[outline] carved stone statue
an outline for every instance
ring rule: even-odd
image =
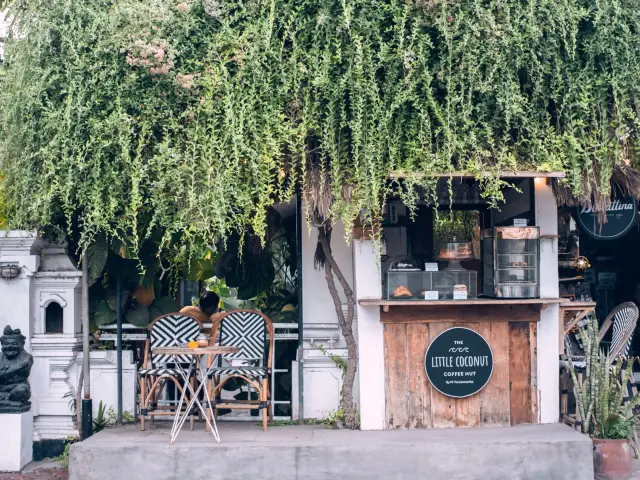
[[[24,350],[25,340],[19,329],[13,330],[10,326],[6,326],[0,340],[2,351],[0,355],[0,414],[15,413],[22,413],[30,410],[31,404],[29,400],[31,396],[31,391],[28,379],[33,363],[33,357]]]

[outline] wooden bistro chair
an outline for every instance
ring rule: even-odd
[[[617,359],[628,355],[639,314],[638,307],[632,302],[626,302],[619,305],[612,310],[606,318],[600,329],[599,337],[601,342],[609,330],[613,327],[611,344],[609,350],[609,362],[613,363]],[[561,419],[576,426],[580,425],[581,420],[576,409],[576,420],[572,419],[568,414],[568,397],[569,371],[568,360],[564,359],[560,363],[563,369],[561,391]],[[576,370],[580,370],[586,368],[586,356],[580,356],[572,355],[571,360]],[[578,381],[581,382],[582,377],[582,373],[577,372]]]
[[[262,410],[263,429],[267,431],[267,418],[272,419],[270,385],[270,378],[272,374],[274,347],[274,328],[270,319],[261,312],[253,310],[235,310],[212,317],[213,323],[211,333],[211,341],[213,345],[219,335],[219,346],[233,346],[239,348],[238,352],[230,354],[219,355],[213,362],[217,362],[217,366],[212,362],[209,372],[212,406],[212,414],[217,416],[217,409],[253,409]],[[255,389],[258,394],[258,400],[246,400],[222,399],[221,395],[224,384],[233,379],[240,379],[251,388]],[[225,366],[222,362],[230,364]]]
[[[179,413],[174,405],[157,407],[158,399],[168,381],[173,382],[181,395],[184,387],[179,382],[180,374],[175,362],[180,362],[181,366],[186,370],[192,360],[187,356],[173,355],[161,355],[153,354],[152,349],[163,347],[179,347],[196,338],[202,330],[202,325],[200,321],[192,316],[181,313],[171,313],[156,318],[149,327],[145,348],[142,368],[138,371],[140,391],[140,415],[141,431],[145,430],[145,416],[173,416]],[[190,418],[192,429],[194,420],[193,414]],[[196,372],[194,371],[191,381],[194,381]]]

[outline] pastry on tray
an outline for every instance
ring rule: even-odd
[[[523,261],[518,261],[514,262],[510,262],[510,266],[513,267],[527,267],[528,265],[528,263]]]
[[[397,298],[409,298],[413,296],[412,292],[405,286],[401,285],[400,285],[393,291],[392,296],[392,297]]]
[[[456,260],[473,259],[473,248],[471,242],[453,242],[442,244],[439,251],[439,260]]]

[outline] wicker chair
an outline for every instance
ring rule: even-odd
[[[184,390],[178,379],[180,375],[176,363],[183,365],[187,368],[190,363],[188,356],[172,355],[154,355],[151,349],[161,347],[177,347],[195,339],[202,330],[202,325],[200,321],[192,316],[181,313],[172,313],[157,318],[151,323],[145,347],[143,364],[138,373],[140,389],[140,415],[141,431],[145,430],[145,417],[150,416],[153,420],[153,416],[173,416],[177,413],[175,405],[157,407],[159,395],[168,381],[172,381],[181,394]],[[193,429],[194,418],[192,414],[190,421]],[[197,372],[193,372],[192,381],[194,377]]]
[[[600,328],[600,341],[602,341],[613,325],[612,339],[609,350],[609,359],[612,364],[617,358],[627,356],[630,348],[639,313],[638,307],[632,302],[625,302],[615,307],[608,315]],[[571,358],[575,368],[584,368],[586,365],[586,360],[584,356],[578,356],[572,355]],[[568,366],[567,360],[562,360],[563,366]]]
[[[215,342],[219,332],[219,346],[234,346],[240,348],[237,353],[221,355],[212,360],[218,364],[209,370],[210,387],[212,402],[211,408],[213,414],[217,416],[217,409],[255,409],[262,410],[263,428],[266,432],[268,418],[272,420],[271,403],[271,395],[269,390],[270,380],[272,373],[274,345],[274,328],[270,319],[259,311],[249,310],[235,310],[215,316],[211,332],[211,343]],[[222,389],[226,383],[233,379],[238,379],[257,391],[259,400],[233,400],[221,398]]]

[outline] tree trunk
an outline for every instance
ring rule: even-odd
[[[353,388],[357,370],[358,354],[357,343],[353,331],[353,323],[355,307],[353,292],[336,262],[331,250],[330,241],[331,226],[318,227],[318,240],[324,255],[324,267],[325,277],[334,305],[340,328],[347,345],[348,356],[346,370],[344,374],[341,396],[341,401],[344,412],[344,427],[350,429],[358,428],[357,414],[353,394]],[[342,302],[335,282],[334,275],[338,280],[347,300],[347,312],[346,318],[342,308]]]

